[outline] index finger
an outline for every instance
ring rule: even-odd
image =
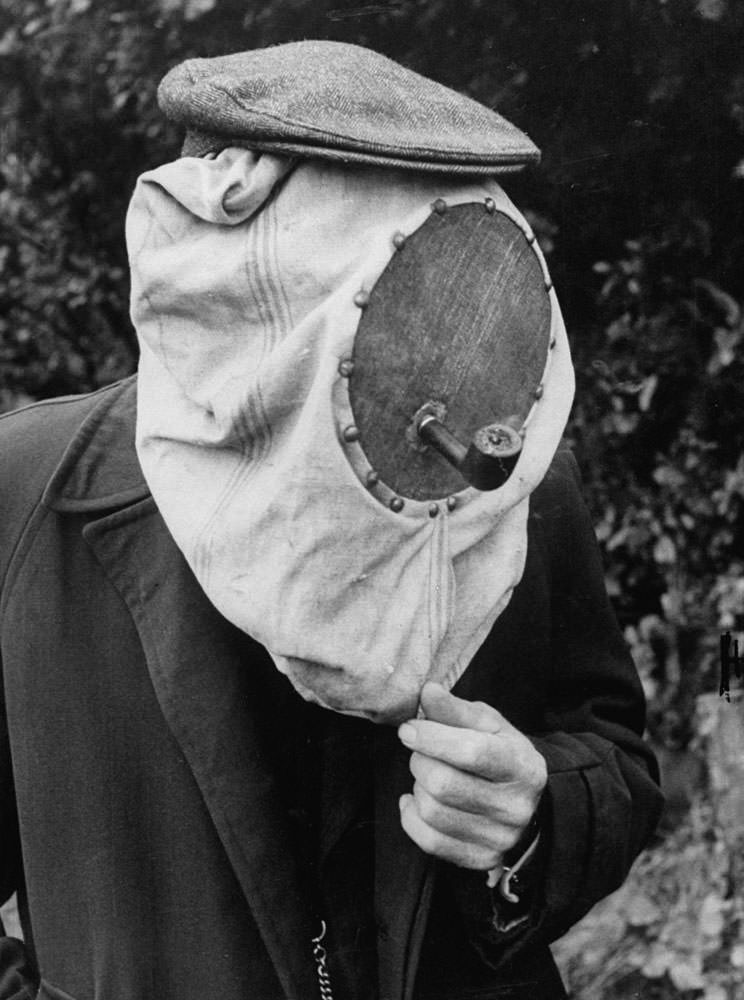
[[[492,706],[483,702],[473,702],[457,697],[438,683],[428,682],[423,686],[420,698],[420,704],[424,718],[455,727],[493,733],[498,732],[509,725],[499,711]]]
[[[406,747],[426,756],[442,761],[459,770],[493,781],[509,781],[515,776],[515,749],[507,734],[491,733],[455,727],[424,719],[405,722],[399,729],[399,737]]]

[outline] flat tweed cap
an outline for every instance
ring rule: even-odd
[[[515,171],[539,159],[539,150],[526,135],[491,109],[364,47],[332,41],[303,41],[213,58],[188,60],[173,68],[159,85],[158,100],[167,118],[187,128],[183,156],[201,156],[233,145],[273,153],[417,170],[442,171],[464,174],[491,174]]]

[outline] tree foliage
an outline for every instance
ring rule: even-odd
[[[557,959],[571,986],[574,1000],[632,1000],[736,1000],[744,989],[744,907],[740,897],[730,892],[731,880],[742,881],[742,841],[732,851],[721,837],[710,834],[714,826],[709,810],[697,803],[681,826],[670,835],[666,851],[647,852],[632,871],[628,880],[614,895],[598,905],[587,920],[576,926],[555,948]]]

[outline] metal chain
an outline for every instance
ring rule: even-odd
[[[327,930],[325,921],[321,919],[321,929],[320,934],[316,937],[311,939],[313,947],[313,954],[315,962],[321,1000],[333,1000],[333,996],[330,976],[327,967],[327,952],[321,943],[325,936]]]

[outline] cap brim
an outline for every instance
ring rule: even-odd
[[[376,152],[296,142],[264,141],[226,135],[214,135],[188,130],[181,151],[182,156],[201,157],[211,153],[217,153],[228,147],[244,148],[280,156],[318,159],[332,162],[376,166],[420,172],[456,174],[466,176],[491,176],[507,173],[514,173],[539,162],[541,153],[536,149],[501,157],[475,158],[469,163],[460,153],[452,159],[440,154],[437,158],[404,157],[383,152]]]

